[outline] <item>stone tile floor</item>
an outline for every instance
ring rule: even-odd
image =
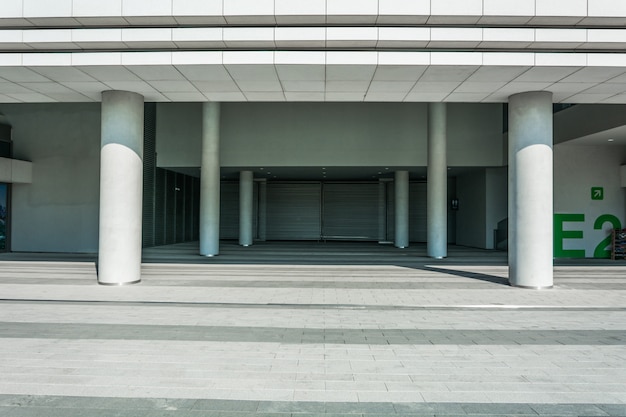
[[[501,253],[454,248],[446,261],[424,259],[420,247],[401,252],[388,247],[347,244],[308,245],[264,244],[249,251],[227,244],[221,257],[211,260],[195,256],[193,244],[146,250],[142,284],[123,287],[97,286],[94,259],[87,255],[0,254],[0,416],[420,416],[626,416],[626,263],[609,261],[561,262],[555,266],[555,289],[543,291],[522,290],[506,286],[506,259]]]

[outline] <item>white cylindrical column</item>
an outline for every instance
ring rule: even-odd
[[[100,200],[99,211],[99,233],[98,280],[99,284],[116,285],[135,283],[141,281],[142,213],[144,100],[140,94],[123,91],[106,91],[102,93],[101,118]]]
[[[253,241],[253,171],[241,171],[240,174],[239,199],[239,244],[246,247],[252,245]]]
[[[395,246],[398,248],[407,248],[409,245],[409,171],[396,171],[394,183],[395,187]]]
[[[220,199],[220,170],[219,153],[220,131],[220,103],[214,102],[204,102],[203,106],[201,172],[200,188],[200,254],[204,256],[215,256],[219,254]]]
[[[447,111],[445,103],[428,103],[428,149],[427,188],[427,253],[429,257],[440,259],[447,257],[447,124]]]
[[[509,97],[509,250],[509,280],[511,285],[520,287],[537,289],[553,287],[553,126],[552,93],[544,91],[515,94]]]

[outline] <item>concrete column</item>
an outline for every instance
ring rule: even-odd
[[[202,135],[202,142],[200,196],[200,255],[212,257],[219,254],[220,199],[220,170],[219,153],[220,131],[220,103],[212,102],[205,102],[203,106]]]
[[[142,95],[124,91],[106,91],[102,93],[101,116],[100,200],[99,219],[98,283],[109,285],[121,285],[139,282],[141,278],[142,220],[144,103]]]
[[[265,241],[267,237],[267,183],[266,179],[259,179],[258,182],[259,203],[258,214],[258,228],[259,240]]]
[[[510,285],[536,289],[553,287],[553,128],[552,93],[543,91],[515,94],[509,97],[509,277]]]
[[[253,241],[253,171],[241,171],[240,174],[239,201],[239,245],[246,247],[252,245]]]
[[[447,111],[445,103],[428,103],[428,149],[427,188],[427,253],[429,257],[440,259],[447,257],[447,127]]]
[[[409,245],[409,171],[396,171],[394,185],[395,183],[395,246],[398,248],[407,248]]]

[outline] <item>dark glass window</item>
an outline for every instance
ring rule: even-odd
[[[12,157],[12,153],[11,150],[12,146],[11,142],[4,141],[0,141],[0,157],[3,157],[8,158]]]

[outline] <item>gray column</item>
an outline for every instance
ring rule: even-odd
[[[515,94],[509,97],[509,256],[509,280],[511,285],[521,287],[538,289],[553,287],[553,129],[552,93],[544,91]]]
[[[220,199],[220,170],[219,153],[220,131],[220,103],[212,102],[205,102],[203,106],[202,135],[202,142],[200,196],[200,255],[207,256],[215,256],[219,254]]]
[[[446,126],[447,120],[447,111],[445,103],[428,103],[428,149],[427,188],[427,253],[429,257],[440,259],[447,257],[447,130]]]
[[[142,219],[144,102],[142,96],[136,93],[121,91],[106,91],[102,93],[101,118],[100,200],[99,215],[98,280],[99,284],[118,285],[140,282],[141,277]]]
[[[240,171],[239,202],[239,244],[246,247],[252,245],[253,241],[253,171]]]
[[[265,241],[267,237],[267,183],[266,179],[259,179],[258,182],[259,203],[258,212],[258,237],[260,241]]]
[[[409,246],[409,175],[408,171],[396,171],[394,185],[395,183],[395,246],[398,248],[405,248]]]

